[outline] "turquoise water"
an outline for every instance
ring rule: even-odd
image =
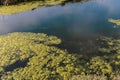
[[[0,16],[0,34],[4,34],[14,32],[30,32],[41,33],[45,33],[49,35],[55,35],[62,39],[63,40],[63,44],[59,46],[61,47],[72,51],[72,48],[74,52],[78,50],[77,49],[81,48],[81,45],[88,46],[92,47],[93,43],[95,47],[95,45],[94,40],[97,39],[98,36],[103,36],[101,35],[108,36],[112,36],[115,34],[116,34],[120,33],[120,29],[118,28],[113,28],[114,24],[113,24],[109,22],[108,21],[109,18],[118,19],[120,19],[120,0],[94,0],[86,2],[68,3],[63,6],[59,5],[57,5],[49,7],[45,7],[39,8],[34,10],[12,15]]]

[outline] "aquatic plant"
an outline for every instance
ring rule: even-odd
[[[120,70],[120,53],[119,55],[120,49],[120,40],[119,38],[117,39],[105,37],[100,37],[100,39],[98,39],[98,41],[100,45],[98,51],[98,52],[103,55],[95,55],[89,56],[89,55],[84,53],[84,54],[81,53],[77,54],[73,54],[69,53],[65,50],[55,47],[55,45],[57,45],[61,43],[61,40],[54,36],[49,36],[45,34],[41,33],[19,33],[15,32],[17,33],[13,33],[0,36],[0,62],[0,70],[1,80],[51,80],[49,79],[56,80],[68,80],[78,78],[78,76],[82,77],[87,78],[87,75],[100,76],[104,76],[101,78],[109,79],[107,80],[111,80],[115,77],[113,76],[120,74],[119,72]]]
[[[108,21],[116,25],[113,26],[113,28],[119,28],[120,24],[120,19],[116,20],[112,19],[108,19]]]
[[[12,3],[5,3],[5,5],[2,5],[1,3],[0,8],[0,14],[3,15],[10,14],[14,14],[26,11],[31,10],[33,10],[39,7],[48,6],[52,6],[58,4],[66,5],[65,4],[65,3],[70,2],[76,2],[73,0],[68,1],[70,0],[10,0],[11,1],[19,1],[17,2],[13,2],[13,5]],[[82,1],[82,2],[87,0],[76,0],[78,1]],[[9,0],[4,0],[2,1],[8,1],[9,2]],[[5,6],[6,5],[8,6]]]
[[[31,33],[11,33],[13,34],[9,34],[1,36],[0,37],[0,58],[0,71],[2,75],[1,79],[4,80],[13,80],[11,79],[18,80],[47,80],[51,79],[55,80],[58,79],[62,79],[67,80],[72,77],[72,75],[78,74],[80,70],[80,66],[75,55],[74,54],[70,54],[66,51],[60,49],[53,46],[61,43],[61,40],[54,36],[47,36],[46,34],[38,33],[39,34]],[[28,60],[27,61],[27,62],[24,61]],[[15,63],[18,62],[17,64]],[[25,66],[22,66],[23,65]]]

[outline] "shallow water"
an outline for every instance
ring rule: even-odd
[[[120,29],[118,28],[116,29],[112,27],[115,25],[109,22],[108,21],[109,18],[118,19],[120,19],[120,0],[93,0],[86,2],[68,3],[63,6],[59,5],[57,5],[49,7],[45,7],[39,8],[34,10],[12,15],[0,16],[0,34],[4,34],[14,32],[34,32],[39,33],[37,32],[44,33],[45,33],[49,35],[55,35],[62,39],[63,40],[63,44],[62,47],[70,49],[74,49],[75,52],[78,48],[80,48],[82,43],[86,43],[83,45],[91,45],[91,44],[95,46],[93,38],[94,39],[95,39],[99,36],[104,35],[111,36],[114,34],[120,33]],[[86,39],[87,41],[87,42],[85,41]]]

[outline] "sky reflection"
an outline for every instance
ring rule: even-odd
[[[106,20],[109,18],[113,18],[117,19],[120,18],[120,9],[119,11],[120,5],[119,6],[120,0],[98,0],[94,1],[91,1],[83,3],[73,3],[75,4],[69,3],[64,6],[56,5],[57,6],[47,7],[40,8],[35,10],[17,14],[4,16],[1,15],[0,18],[0,34],[2,34],[12,32],[43,32],[49,34],[56,35],[64,37],[66,36],[75,37],[90,37],[97,34],[101,33],[105,34],[111,32],[112,30],[112,25]]]

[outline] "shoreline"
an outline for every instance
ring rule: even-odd
[[[0,6],[0,15],[10,15],[19,13],[27,11],[34,10],[41,7],[46,6],[50,6],[60,4],[65,1],[63,0],[59,0],[61,1],[46,1],[48,2],[37,1],[25,2],[13,5],[5,6]]]

